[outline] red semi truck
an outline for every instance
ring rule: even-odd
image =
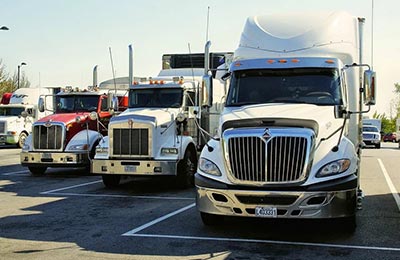
[[[96,87],[92,87],[87,90],[74,89],[71,87],[67,87],[55,96],[45,96],[40,98],[39,103],[39,110],[44,111],[50,102],[54,102],[55,109],[53,114],[43,118],[34,123],[32,127],[32,134],[27,138],[20,154],[20,159],[22,166],[27,166],[33,175],[43,175],[48,167],[85,167],[90,170],[90,161],[93,157],[95,152],[95,148],[101,138],[107,135],[107,126],[109,121],[113,114],[119,110],[123,110],[127,102],[127,91],[123,90],[100,89]],[[110,103],[111,96],[118,97],[119,109],[115,110],[110,108]],[[98,115],[93,117],[93,113]]]

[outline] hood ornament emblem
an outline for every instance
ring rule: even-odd
[[[51,122],[53,121],[51,119],[49,120],[45,123],[45,127],[51,127],[52,126]]]
[[[267,140],[271,138],[271,134],[269,129],[267,127],[266,129],[262,136],[263,139]]]
[[[132,128],[134,123],[133,119],[129,119],[128,122],[129,127],[131,127]]]

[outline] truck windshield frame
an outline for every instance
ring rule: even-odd
[[[325,106],[343,105],[340,74],[338,68],[290,68],[288,69],[263,69],[237,70],[232,73],[228,95],[225,106],[230,107],[258,104],[279,103],[292,103],[311,104]]]
[[[97,111],[99,100],[99,96],[97,95],[58,95],[60,96],[56,96],[56,113],[62,113],[83,112],[88,112]]]
[[[181,108],[183,101],[183,88],[138,88],[136,89],[131,89],[129,93],[129,108],[142,108],[146,107],[153,108]]]
[[[23,111],[25,111],[25,108],[21,107],[0,107],[0,116],[20,116]]]

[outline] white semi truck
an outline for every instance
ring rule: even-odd
[[[122,177],[135,176],[175,176],[177,185],[182,188],[193,184],[198,159],[197,148],[208,141],[208,135],[204,141],[198,126],[209,132],[215,132],[218,127],[218,119],[223,106],[226,90],[223,82],[211,78],[208,67],[210,56],[214,59],[208,52],[210,43],[208,43],[201,62],[205,68],[189,68],[175,66],[177,56],[171,55],[165,58],[173,62],[163,61],[173,67],[161,71],[157,78],[144,79],[131,85],[129,95],[129,108],[118,116],[112,118],[108,126],[109,135],[100,141],[92,164],[92,173],[102,175],[103,182],[106,187],[113,187],[118,186]],[[190,55],[177,55],[186,61],[187,65],[195,65]],[[202,85],[203,75],[207,84]],[[213,92],[209,91],[213,82]],[[133,73],[130,68],[130,79]]]
[[[49,88],[44,87],[42,88],[22,88],[15,90],[12,94],[8,104],[0,104],[0,144],[16,144],[21,149],[27,137],[31,132],[32,124],[38,120],[50,114],[48,111],[43,112],[39,111],[37,106],[40,95],[49,95],[59,88],[55,87]]]
[[[207,146],[213,149],[202,149],[195,178],[197,194],[196,202],[204,224],[211,225],[221,222],[224,216],[231,216],[302,219],[340,218],[346,226],[355,228],[356,220],[355,215],[357,207],[361,207],[360,162],[362,136],[361,132],[363,107],[375,104],[375,75],[362,60],[362,30],[364,19],[355,17],[343,12],[336,13],[275,15],[250,17],[246,22],[239,46],[234,55],[230,70],[223,78],[229,78],[230,84],[224,110],[221,116],[218,136],[209,141]]]

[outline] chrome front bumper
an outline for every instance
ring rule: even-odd
[[[143,160],[109,160],[93,159],[91,166],[91,172],[95,174],[106,174],[129,175],[155,175],[159,176],[168,175],[176,175],[177,169],[177,161],[165,161]]]
[[[57,152],[51,153],[53,152],[21,152],[20,155],[21,166],[30,166],[53,167],[83,167],[89,165],[89,161],[87,152],[81,153],[75,153]]]
[[[256,217],[256,207],[276,208],[278,218],[308,219],[349,217],[354,216],[356,209],[356,188],[330,191],[273,191],[244,189],[242,186],[240,190],[233,187],[225,188],[221,186],[221,188],[203,187],[196,184],[196,203],[199,211],[211,214],[233,216]]]

